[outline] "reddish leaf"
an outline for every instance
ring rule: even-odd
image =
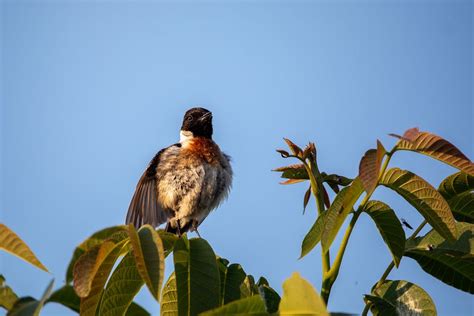
[[[277,149],[276,151],[281,154],[281,155],[283,158],[287,158],[289,157],[289,153],[286,151],[282,149]]]
[[[418,136],[420,133],[419,129],[416,127],[406,130],[403,136],[403,139],[409,141],[409,142],[413,142]]]
[[[280,184],[285,185],[293,184],[305,181],[304,179],[288,179],[288,180],[281,182],[280,183]]]
[[[294,165],[290,165],[276,168],[271,171],[282,172],[290,170],[299,169],[303,169],[305,168],[303,164],[292,164]]]
[[[308,203],[311,196],[311,185],[306,192],[304,196],[304,205],[303,214],[305,213],[305,209],[306,209]]]
[[[299,156],[302,154],[302,149],[295,144],[293,142],[286,138],[284,138],[284,140],[287,144],[291,151],[294,155]]]
[[[359,169],[359,177],[361,180],[364,187],[365,191],[369,194],[375,189],[379,175],[381,163],[386,152],[383,146],[380,141],[377,141],[377,149],[371,149],[367,151],[363,157],[360,162]]]
[[[316,157],[316,148],[314,143],[312,142],[311,142],[304,148],[303,153],[303,158],[305,158],[305,159],[311,156],[311,159],[313,159],[313,161]]]
[[[474,176],[474,165],[469,158],[466,157],[459,149],[449,142],[439,136],[426,132],[420,132],[414,136],[413,141],[402,139],[399,141],[396,148],[399,150],[407,150],[422,153],[452,166],[468,174]],[[405,134],[409,133],[410,129]]]

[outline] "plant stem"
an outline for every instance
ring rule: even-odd
[[[310,161],[309,166],[304,160],[303,162],[304,164],[310,179],[311,186],[312,192],[315,198],[318,210],[318,217],[325,211],[323,185],[321,179],[321,175],[318,168],[317,161]],[[329,251],[325,253],[323,251],[321,254],[323,281],[324,283],[324,277],[328,272],[331,268],[330,259],[330,253]],[[323,284],[321,288],[322,288],[322,296],[326,304],[329,297],[329,292],[323,291],[328,287]]]
[[[374,288],[378,288],[387,278],[390,273],[394,267],[395,266],[393,261],[393,259],[387,267],[380,279],[377,283]],[[416,237],[418,234],[424,227],[427,223],[427,222],[428,221],[424,220],[407,240],[408,241]],[[364,311],[363,309],[362,316],[368,315],[367,314],[372,304],[369,301],[365,306]]]
[[[346,248],[354,227],[367,202],[371,199],[370,198],[375,190],[371,192],[367,193],[354,214],[346,230],[341,243],[339,250],[331,268],[329,270],[323,277],[323,284],[321,292],[323,299],[327,296],[327,300],[330,294],[331,288],[338,276]],[[380,179],[385,172],[391,159],[394,149],[386,154],[386,158],[384,162],[380,171],[377,183],[379,183]]]

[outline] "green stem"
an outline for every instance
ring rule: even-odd
[[[395,266],[394,262],[392,260],[386,269],[374,288],[376,289],[377,288],[386,280],[388,276]],[[407,241],[411,240],[417,236],[419,232],[423,229],[427,222],[428,221],[424,220],[407,240]],[[369,301],[365,306],[364,311],[363,309],[362,316],[363,316],[367,315],[371,305],[372,305]]]
[[[369,200],[372,195],[374,190],[366,195],[359,206],[357,210],[354,214],[346,230],[336,257],[329,271],[323,276],[322,296],[324,300],[323,293],[326,293],[328,299],[329,297],[332,286],[337,278],[339,273],[345,251],[347,247],[348,243],[354,227],[364,207]],[[386,154],[386,158],[381,169],[377,183],[385,172],[391,159],[394,150],[393,150]]]
[[[309,166],[304,160],[303,163],[309,176],[311,185],[312,192],[316,200],[318,211],[318,217],[325,211],[323,185],[321,180],[321,176],[316,161],[310,161]],[[330,253],[329,251],[325,253],[321,252],[322,272],[323,276],[326,275],[331,268],[330,259]],[[323,284],[321,288],[322,288],[322,296],[326,304],[329,297],[329,292],[326,293],[325,290],[328,287]]]

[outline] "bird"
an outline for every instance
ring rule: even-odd
[[[232,184],[233,173],[230,162],[230,157],[221,151],[219,147],[213,140],[212,112],[202,107],[194,107],[185,112],[180,131],[180,138],[179,142],[160,150],[153,158],[139,180],[129,206],[126,218],[126,224],[133,224],[137,229],[143,225],[148,224],[156,228],[161,224],[166,223],[165,231],[181,236],[183,233],[195,231],[199,235],[198,228],[213,209],[217,208],[220,204],[229,194]]]

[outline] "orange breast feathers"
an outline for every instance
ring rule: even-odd
[[[195,137],[190,140],[188,144],[184,148],[184,155],[195,156],[192,158],[198,158],[203,160],[210,164],[217,165],[215,164],[220,164],[221,151],[216,143],[210,139],[202,137]]]

